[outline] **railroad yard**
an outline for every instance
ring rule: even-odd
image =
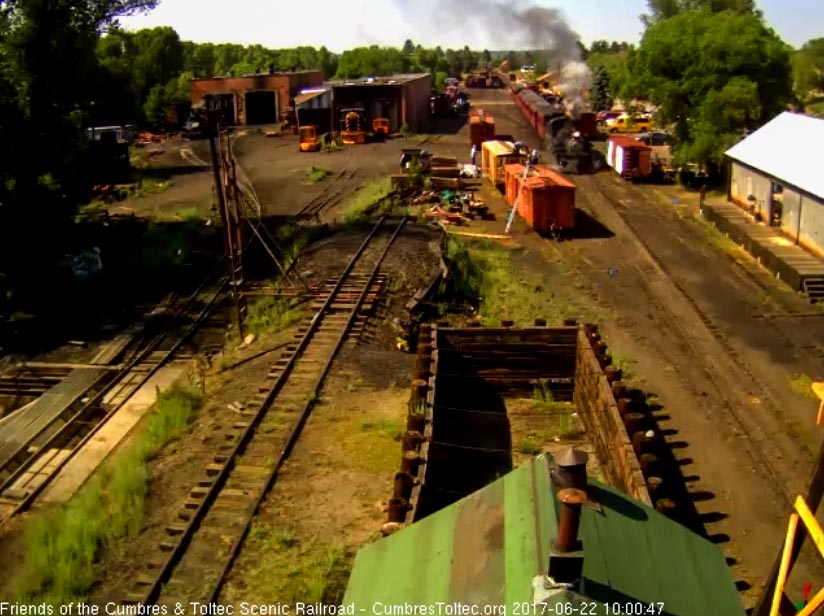
[[[490,213],[459,225],[442,225],[428,217],[431,205],[414,202],[421,190],[379,194],[377,208],[357,198],[395,175],[404,149],[425,147],[433,156],[470,162],[470,123],[452,117],[435,122],[430,132],[328,151],[300,152],[296,135],[269,136],[252,126],[234,129],[231,151],[260,208],[261,225],[244,247],[248,313],[244,335],[238,336],[229,274],[199,264],[183,289],[171,276],[160,316],[149,317],[159,298],[141,296],[117,325],[119,333],[136,312],[143,315],[139,328],[27,358],[29,373],[3,375],[2,462],[0,509],[0,597],[36,597],[44,570],[27,555],[27,543],[52,510],[78,489],[87,506],[142,512],[120,522],[130,529],[104,545],[88,569],[86,601],[173,604],[177,602],[340,603],[357,549],[392,532],[399,468],[406,477],[409,440],[430,442],[421,463],[468,469],[440,479],[443,493],[425,503],[453,503],[542,451],[560,455],[571,445],[589,453],[588,472],[644,501],[721,546],[745,607],[753,605],[786,531],[787,511],[805,486],[820,443],[808,382],[824,378],[824,314],[704,219],[697,195],[678,186],[630,183],[608,168],[596,173],[564,176],[575,186],[576,226],[563,242],[541,236],[518,217],[506,232],[507,202],[484,177],[466,182]],[[223,227],[214,212],[209,142],[174,138],[156,144],[148,169],[168,169],[170,187],[159,193],[133,196],[110,207],[109,214],[164,223],[182,218],[202,231]],[[494,116],[496,133],[540,150],[542,143],[508,89],[470,89],[471,105]],[[140,427],[152,422],[151,405],[173,383],[188,394],[191,416],[150,454],[130,453],[146,445]],[[148,466],[148,490],[127,503],[105,500],[133,454]],[[29,441],[7,437],[31,429],[16,406],[39,401],[55,383],[69,384],[40,415],[60,413]],[[459,291],[470,259],[487,277],[484,319],[462,305]],[[464,412],[458,427],[414,430],[414,404]],[[508,381],[523,380],[533,353],[547,357],[549,390],[523,393]],[[474,343],[481,363],[499,353],[514,360],[481,368],[447,363],[451,353],[470,355]],[[800,580],[821,579],[821,569],[808,545],[797,565]],[[223,263],[219,237],[199,246],[198,259],[216,266]],[[591,418],[601,408],[620,410],[617,433]],[[472,370],[488,370],[513,390],[495,394]],[[637,447],[627,472],[603,453]],[[660,440],[654,456],[632,439],[648,429]],[[489,397],[501,397],[502,416],[476,418]],[[276,263],[261,246],[290,246]],[[616,398],[583,397],[603,386]],[[652,478],[663,478],[667,491],[656,496]],[[430,373],[441,388],[426,399]],[[535,349],[544,327],[548,350]],[[586,384],[587,373],[605,380]],[[320,168],[321,180],[306,178]],[[128,402],[143,391],[144,402]]]

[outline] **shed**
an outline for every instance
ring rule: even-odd
[[[589,503],[583,507],[580,523],[581,551],[566,556],[583,557],[582,575],[571,591],[544,589],[552,542],[558,538],[558,504],[550,478],[551,456],[541,455],[471,495],[379,541],[363,547],[357,555],[343,603],[358,612],[401,614],[385,610],[405,606],[433,609],[438,605],[479,606],[478,614],[559,614],[652,613],[673,616],[705,616],[709,614],[741,616],[745,613],[720,548],[650,508],[592,479],[587,489]],[[546,600],[546,608],[532,608],[534,600]],[[652,611],[641,610],[638,602],[654,606]],[[558,565],[558,549],[553,553],[553,567]]]
[[[484,141],[482,145],[481,167],[483,172],[494,186],[505,185],[505,165],[526,161],[526,155],[522,153],[515,153],[514,143],[505,141]]]
[[[824,255],[824,177],[817,148],[824,140],[824,120],[801,114],[784,112],[727,151],[726,155],[730,160],[728,199],[743,207],[751,206],[766,221],[775,221],[786,235],[815,254]]]
[[[618,174],[627,179],[637,176],[648,177],[651,172],[651,148],[643,143],[627,136],[611,136],[608,141],[607,162]]]

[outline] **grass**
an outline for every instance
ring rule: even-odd
[[[392,190],[391,180],[387,177],[370,181],[362,187],[354,194],[345,201],[342,206],[342,215],[345,222],[352,222],[366,215],[371,208],[381,199],[390,194]]]
[[[620,350],[614,349],[610,349],[610,354],[612,358],[612,365],[621,369],[622,375],[622,380],[625,381],[630,380],[634,375],[633,367],[636,363],[636,362]]]
[[[319,182],[323,180],[329,175],[329,171],[327,169],[315,167],[307,168],[304,178],[304,182],[312,184]]]
[[[385,437],[397,442],[402,439],[404,431],[404,426],[398,421],[382,419],[376,422],[367,420],[361,422],[359,426],[362,431],[376,431]]]
[[[133,193],[134,198],[139,198],[154,195],[164,191],[170,187],[171,183],[169,180],[152,178],[153,177],[143,177],[138,182],[138,184]]]
[[[327,543],[318,540],[300,541],[287,529],[256,524],[252,529],[247,540],[248,548],[261,555],[254,570],[245,571],[243,588],[237,588],[244,598],[228,596],[228,600],[247,600],[251,596],[258,602],[289,604],[293,605],[298,602],[339,605],[343,597],[351,568],[351,559],[341,546]],[[233,587],[228,594],[233,595]]]
[[[452,236],[447,241],[447,254],[453,263],[451,290],[454,295],[453,301],[466,301],[477,305],[485,325],[494,326],[499,325],[502,319],[512,319],[518,324],[531,324],[536,317],[546,318],[550,323],[562,321],[564,308],[551,292],[541,292],[546,281],[538,274],[518,271],[512,257],[517,253],[488,240],[469,240]]]
[[[579,434],[573,415],[574,408],[570,402],[556,401],[547,382],[540,380],[534,384],[533,401],[538,411],[547,415],[551,426],[544,435],[545,440],[555,437],[564,438],[574,437]]]
[[[301,310],[289,301],[273,297],[265,297],[249,306],[247,322],[248,331],[258,336],[265,333],[273,333],[285,329],[303,318]]]
[[[146,417],[138,438],[130,448],[116,455],[111,462],[65,505],[36,516],[27,526],[25,564],[15,584],[18,601],[31,603],[35,601],[55,605],[83,599],[95,580],[94,562],[100,550],[137,533],[142,525],[149,478],[147,463],[188,427],[202,399],[198,393],[179,384],[160,394],[152,410]]]
[[[517,451],[523,454],[528,455],[536,455],[542,452],[541,447],[531,439],[527,438],[520,441],[517,446]]]
[[[790,386],[793,391],[798,394],[812,400],[818,400],[818,398],[811,388],[814,381],[809,375],[803,374],[795,374],[790,380]]]

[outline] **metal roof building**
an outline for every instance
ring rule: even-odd
[[[436,606],[479,606],[478,614],[561,614],[652,613],[672,616],[743,615],[744,610],[720,548],[677,523],[621,493],[591,479],[587,488],[588,502],[579,511],[581,546],[573,553],[557,554],[568,516],[562,515],[559,524],[559,503],[550,477],[551,457],[542,455],[471,495],[379,541],[363,547],[357,555],[343,603],[373,614],[402,614],[390,609],[408,605],[419,610],[414,614],[447,614]],[[580,581],[567,589],[546,586],[544,575],[554,568],[559,573],[567,562],[582,557],[575,574]],[[545,607],[532,608],[533,602],[545,602]]]
[[[818,148],[824,141],[824,120],[800,114],[784,112],[727,151],[731,163],[728,198],[737,204],[752,211],[768,224],[779,226],[783,232],[798,244],[819,255],[824,255],[824,168],[821,163]]]
[[[341,115],[344,110],[351,108],[363,109],[367,129],[371,130],[372,119],[383,118],[388,119],[391,132],[398,132],[404,124],[416,131],[425,129],[429,120],[429,100],[432,84],[431,74],[425,73],[415,73],[344,80],[326,81],[321,88],[315,88],[302,92],[295,99],[299,125],[316,125],[321,133],[340,129]]]

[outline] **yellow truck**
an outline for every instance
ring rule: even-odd
[[[611,134],[624,133],[639,133],[651,131],[653,127],[652,121],[649,117],[640,115],[634,116],[623,114],[614,119],[606,121],[606,131]]]

